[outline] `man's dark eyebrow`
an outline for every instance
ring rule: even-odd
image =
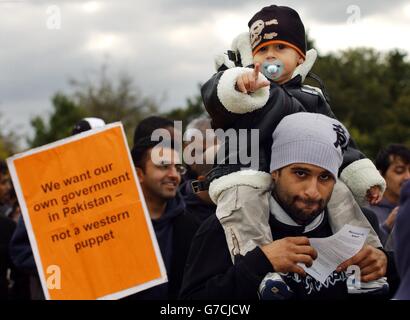
[[[308,168],[301,166],[296,166],[291,168],[291,169],[294,173],[294,171],[302,171],[306,173],[311,173],[311,170]],[[332,175],[328,170],[324,170],[319,174],[321,175],[325,174],[328,175]]]
[[[326,174],[327,175],[333,175],[327,170],[325,170],[321,172],[320,175]]]

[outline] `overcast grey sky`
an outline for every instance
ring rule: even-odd
[[[135,78],[135,83],[145,95],[166,96],[161,108],[165,110],[183,105],[186,98],[197,93],[197,84],[206,80],[213,72],[213,56],[229,47],[232,38],[237,34],[247,30],[247,23],[251,16],[262,7],[275,3],[270,1],[216,0],[154,0],[48,1],[44,0],[0,1],[0,41],[2,48],[0,52],[0,111],[2,115],[2,122],[24,134],[29,132],[29,119],[36,115],[46,115],[51,109],[50,97],[58,90],[68,91],[68,77],[81,79],[99,69],[104,62],[108,62],[110,69],[114,74],[125,71]],[[276,4],[291,6],[298,11],[311,37],[316,41],[317,49],[324,53],[350,47],[367,46],[384,51],[397,47],[410,53],[410,0],[397,1],[369,1],[341,0],[336,3],[321,0],[299,1],[278,1]],[[56,16],[53,5],[57,5],[61,16],[61,29],[47,29]]]

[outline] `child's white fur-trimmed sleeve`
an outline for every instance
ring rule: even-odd
[[[217,95],[221,103],[225,108],[227,110],[233,113],[242,114],[254,111],[263,107],[267,102],[269,98],[269,93],[270,87],[268,86],[261,88],[253,93],[246,94],[236,90],[235,88],[238,77],[245,73],[254,70],[250,68],[237,67],[226,70],[220,78],[217,88]],[[268,80],[261,72],[259,75],[260,79]]]
[[[371,160],[367,159],[359,159],[361,160],[354,161],[343,170],[340,176],[341,180],[347,185],[352,192],[355,198],[359,205],[363,205],[367,204],[366,198],[366,194],[369,189],[374,186],[379,186],[383,194],[386,188],[386,183],[384,179],[379,172]]]
[[[215,70],[218,71],[218,69],[224,65],[227,67],[225,68],[234,68],[235,66],[235,64],[230,60],[226,54],[222,53],[223,54],[217,54],[214,58]]]
[[[250,186],[259,189],[267,190],[271,187],[272,181],[271,175],[265,172],[248,169],[246,170],[242,170],[228,174],[224,176],[218,178],[211,182],[209,189],[209,196],[216,205],[218,203],[218,199],[221,193],[226,190],[232,187],[243,185]]]

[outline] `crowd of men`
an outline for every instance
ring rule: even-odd
[[[211,127],[211,120],[206,117],[195,119],[188,125],[184,133],[177,130],[172,121],[154,115],[141,121],[135,130],[131,151],[132,158],[148,209],[168,276],[168,282],[130,296],[125,299],[152,300],[185,299],[210,299],[225,298],[250,299],[269,298],[263,291],[267,284],[263,280],[266,274],[275,271],[287,275],[291,298],[312,298],[349,297],[345,283],[346,277],[335,274],[331,292],[307,286],[305,272],[292,261],[294,255],[300,255],[308,267],[318,255],[309,244],[309,237],[329,237],[332,232],[325,213],[337,179],[337,167],[334,172],[324,161],[322,167],[306,158],[303,166],[289,160],[272,169],[272,181],[275,186],[268,210],[272,213],[269,224],[274,236],[273,242],[266,246],[256,248],[243,256],[236,257],[233,265],[226,243],[224,233],[216,216],[216,206],[206,190],[195,190],[193,182],[200,180],[212,169],[212,165],[204,161],[187,165],[180,161],[181,156],[173,145],[163,151],[164,162],[158,165],[151,157],[151,150],[159,143],[150,138],[155,129],[168,129],[172,140],[184,134],[184,141],[189,141],[192,130],[197,130],[205,135]],[[387,277],[390,289],[384,298],[408,298],[409,285],[404,283],[409,276],[407,271],[410,262],[403,243],[410,238],[402,238],[409,230],[410,204],[410,175],[410,149],[403,145],[392,144],[380,151],[374,163],[386,181],[387,187],[382,200],[377,204],[362,208],[363,213],[379,237],[383,246],[379,248],[365,246],[362,253],[352,263],[361,265],[363,280]],[[44,298],[26,229],[5,161],[0,162],[0,300],[37,299]],[[299,199],[306,207],[318,206],[314,216],[302,228],[296,222],[311,218],[301,215],[292,199],[297,199],[302,193],[311,199],[306,203]],[[105,125],[103,121],[93,118],[87,118],[74,125],[73,134]],[[210,139],[215,142],[194,150],[202,150],[201,159],[214,158],[220,142],[215,136]],[[288,135],[285,127],[278,135]],[[399,216],[402,221],[400,226],[396,223]],[[311,290],[316,290],[315,295],[311,296]]]

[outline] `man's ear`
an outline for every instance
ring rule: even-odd
[[[276,182],[277,178],[278,178],[279,172],[280,171],[276,170],[271,173],[271,174],[273,182]]]
[[[305,59],[304,58],[300,56],[298,61],[298,65],[300,65],[304,63]]]
[[[142,169],[143,168],[136,167],[136,171],[137,175],[138,178],[140,183],[143,183],[145,174],[144,173]]]

